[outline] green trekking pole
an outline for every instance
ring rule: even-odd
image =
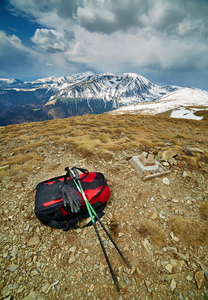
[[[90,209],[104,230],[111,241],[122,258],[129,268],[131,268],[131,267],[128,261],[116,244],[115,242],[100,219],[96,212],[90,203],[87,199],[84,192],[82,187],[81,184],[80,179],[79,180],[79,187],[76,182],[75,180],[75,183],[76,185],[81,194],[82,194],[85,201],[86,202],[87,202]],[[77,173],[78,177],[79,176],[77,171],[75,167],[74,166],[73,171]],[[80,188],[81,185],[81,189]]]
[[[97,219],[97,215],[96,213],[87,199],[81,184],[80,180],[79,175],[75,167],[72,169],[76,177],[76,180],[75,180],[74,176],[70,176],[73,180],[78,190],[82,195],[84,200],[90,217],[93,225],[95,229],[97,235],[102,249],[108,265],[114,282],[116,286],[118,292],[120,292],[120,287],[119,289],[118,281],[115,275],[108,257],[105,249],[101,238],[97,228],[95,218],[94,220],[93,213]],[[68,174],[70,174],[71,172]],[[77,180],[77,183],[76,181]]]

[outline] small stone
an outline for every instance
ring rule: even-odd
[[[187,260],[187,257],[183,254],[179,252],[177,253],[178,257],[179,257],[184,260]]]
[[[174,235],[172,231],[170,234],[170,235],[173,240],[177,242],[179,242],[179,238],[175,236]]]
[[[151,250],[151,246],[150,242],[146,239],[145,238],[143,242],[142,240],[142,243],[147,252],[152,254]]]
[[[38,236],[35,236],[33,237],[28,241],[27,246],[36,246],[38,243],[39,245],[40,239]]]
[[[47,294],[51,288],[51,286],[48,282],[48,284],[44,285],[41,290],[42,290],[43,293]]]
[[[113,214],[114,219],[119,222],[120,218],[118,214]]]
[[[204,271],[202,270],[198,271],[195,273],[195,278],[197,285],[198,289],[200,289],[203,283],[204,279]]]
[[[154,220],[158,217],[156,209],[154,208],[152,212],[149,214],[149,218],[152,220]]]
[[[124,280],[126,285],[129,286],[130,284],[129,276],[125,273],[123,275]]]
[[[188,177],[192,177],[191,173],[186,171],[184,171],[182,175],[184,178]]]
[[[82,277],[82,273],[79,271],[77,274],[77,278],[80,279]]]
[[[176,283],[174,279],[172,279],[170,286],[172,293],[176,287]]]
[[[76,260],[74,255],[73,255],[69,258],[68,263],[71,264],[75,262],[75,260]]]
[[[1,294],[3,297],[4,298],[8,297],[11,292],[10,288],[7,286],[6,286],[1,290]]]
[[[25,299],[24,297],[23,300],[47,300],[48,298],[47,296],[43,296],[43,295],[35,291],[33,291],[29,293],[27,297],[26,295]]]
[[[175,254],[177,253],[177,248],[175,247],[167,247],[167,250]]]
[[[124,236],[124,233],[120,232],[118,235],[119,238]]]
[[[173,198],[172,201],[172,202],[177,203],[179,202],[178,199]]]
[[[19,267],[19,265],[11,265],[9,268],[9,269],[11,272],[15,272]]]
[[[11,250],[11,255],[13,258],[13,260],[16,256],[18,252],[19,248],[15,245],[14,244],[12,251]]]
[[[177,268],[181,268],[185,266],[185,262],[182,260],[170,259],[170,262],[172,266]]]
[[[134,266],[132,266],[130,273],[132,274],[136,271],[136,267]]]
[[[93,292],[94,290],[94,284],[91,284],[90,288],[90,292]]]
[[[179,242],[180,240],[178,237],[174,236],[173,239],[175,242]]]
[[[6,166],[1,166],[0,169],[0,171],[6,170],[10,168],[10,165],[4,165]]]
[[[90,252],[89,251],[86,247],[84,250],[85,255],[86,254]]]
[[[153,292],[152,291],[151,286],[151,282],[147,280],[145,280],[145,284],[149,293]]]
[[[74,254],[76,250],[77,247],[75,246],[72,247],[68,250]]]
[[[36,270],[32,270],[34,271],[31,271],[30,275],[31,273],[31,276],[39,275],[39,272]]]
[[[186,278],[188,281],[192,281],[194,279],[189,275],[187,275]]]
[[[165,267],[166,270],[170,273],[172,273],[173,267],[171,264],[167,264]]]
[[[164,177],[162,181],[164,184],[169,185],[170,185],[170,181],[169,178],[165,177]]]

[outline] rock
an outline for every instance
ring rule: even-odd
[[[192,281],[193,279],[194,278],[189,275],[187,275],[186,278],[188,281]]]
[[[184,171],[182,175],[184,178],[188,177],[192,177],[191,173],[186,171]]]
[[[79,271],[77,274],[77,278],[80,279],[81,278],[83,274]]]
[[[113,214],[114,219],[119,222],[120,218],[121,217],[117,214]]]
[[[119,238],[124,236],[124,233],[122,232],[121,231],[118,235]]]
[[[164,177],[162,181],[164,184],[169,185],[170,185],[170,181],[169,178],[165,177]]]
[[[39,272],[36,270],[32,270],[30,274],[32,275],[30,276],[34,276],[39,275]]]
[[[195,273],[195,278],[197,285],[198,289],[200,289],[203,283],[204,279],[204,271],[202,270],[198,271]]]
[[[29,293],[30,294],[21,300],[49,300],[49,298],[45,296],[44,296],[41,294],[35,291],[33,291]]]
[[[142,243],[144,247],[148,253],[152,254],[151,247],[152,247],[148,240],[146,239],[145,238],[143,242],[142,240]]]
[[[19,250],[19,248],[15,245],[14,245],[12,250],[11,253],[12,258],[15,259],[16,256]]]
[[[71,264],[75,262],[75,260],[76,260],[74,255],[73,255],[69,258],[68,263]]]
[[[72,247],[68,250],[74,254],[76,250],[77,247],[75,246]]]
[[[183,254],[179,252],[177,254],[179,258],[183,259],[184,260],[188,260],[188,258]]]
[[[149,286],[151,286],[151,282],[147,280],[145,280],[145,284],[149,293],[153,292],[152,291],[151,287]]]
[[[167,264],[165,267],[166,270],[170,273],[172,273],[173,267],[171,264]]]
[[[172,231],[170,234],[170,235],[173,240],[177,242],[179,242],[179,238],[175,236],[174,235]]]
[[[129,286],[130,284],[129,276],[125,273],[123,273],[123,277],[126,285]]]
[[[3,298],[5,298],[9,296],[11,292],[10,288],[7,286],[5,286],[1,291],[1,296],[2,294]]]
[[[19,265],[11,265],[9,268],[9,269],[11,272],[15,272],[19,267]]]
[[[47,294],[52,287],[51,286],[48,282],[47,284],[43,286],[41,290],[42,290],[43,293]]]
[[[154,208],[152,212],[149,214],[149,218],[152,220],[155,220],[157,217],[158,216],[157,213],[156,209]]]
[[[149,154],[146,152],[142,152],[140,156],[139,154],[139,158],[141,162],[142,162],[144,166],[154,165],[155,163],[154,155],[153,154]]]
[[[176,283],[174,279],[172,279],[170,286],[172,293],[176,287]]]
[[[184,261],[182,260],[170,259],[170,263],[173,267],[177,268],[181,268],[185,266],[186,265]]]
[[[196,152],[201,153],[203,154],[204,152],[205,151],[201,149],[196,147],[190,148],[189,146],[189,150],[192,152]]]
[[[28,241],[27,246],[35,246],[39,244],[40,240],[39,236],[35,236],[33,237]]]
[[[167,247],[167,250],[175,254],[177,253],[177,248],[175,247]]]
[[[136,271],[136,267],[134,266],[132,266],[130,273],[132,274]]]
[[[10,168],[10,165],[4,165],[6,166],[1,166],[0,169],[0,171],[6,170]]]
[[[172,202],[177,203],[179,202],[178,199],[173,198],[172,201]]]

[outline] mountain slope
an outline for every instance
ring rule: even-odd
[[[0,166],[11,165],[0,172],[1,208],[0,207],[1,268],[0,299],[95,299],[110,300],[123,299],[127,300],[138,299],[187,299],[196,300],[207,299],[208,238],[208,127],[205,121],[174,119],[162,116],[136,115],[88,115],[36,123],[27,123],[0,128]],[[105,176],[111,192],[102,221],[131,266],[129,270],[99,225],[99,231],[112,266],[119,281],[121,293],[117,294],[104,256],[93,227],[71,229],[67,232],[50,228],[40,223],[34,213],[36,186],[39,182],[65,174],[64,167],[74,165],[92,172],[101,172]],[[138,155],[143,151],[154,154],[156,159],[171,172],[167,175],[146,180],[128,161],[133,155]],[[85,220],[78,224],[80,228],[89,221]],[[200,277],[200,287],[195,279]]]
[[[145,78],[137,74],[127,73],[120,75],[114,75],[109,73],[103,74],[95,74],[90,72],[67,76],[57,77],[53,76],[32,81],[21,82],[15,79],[0,79],[0,125],[6,125],[16,123],[21,123],[27,121],[38,121],[50,119],[67,117],[71,116],[96,113],[97,114],[103,113],[119,107],[134,104],[140,102],[154,101],[170,92],[177,90],[179,87],[171,86],[159,86],[149,81]]]
[[[184,117],[188,118],[188,112],[192,113],[192,118],[198,119],[193,114],[194,112],[203,109],[208,109],[208,92],[199,89],[191,88],[183,88],[168,94],[162,97],[156,101],[149,103],[141,103],[134,105],[123,107],[111,112],[112,114],[129,113],[134,113],[149,114],[154,115],[169,112],[170,116],[177,117]],[[183,110],[184,114],[180,114]]]

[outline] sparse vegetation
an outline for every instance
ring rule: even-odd
[[[148,237],[152,245],[163,246],[166,244],[166,235],[164,231],[161,227],[154,223],[149,221],[147,222],[143,222],[140,226],[138,230],[139,233],[141,237]]]
[[[189,219],[178,216],[172,216],[169,221],[169,226],[171,231],[182,240],[185,245],[192,246],[207,245],[208,241],[208,228],[207,224],[198,220],[194,219]]]
[[[41,181],[64,174],[64,168],[76,166],[104,173],[110,188],[111,196],[105,209],[103,220],[120,248],[130,262],[132,269],[128,271],[121,263],[120,258],[112,248],[110,243],[106,245],[113,267],[118,276],[121,287],[127,287],[126,299],[154,297],[158,295],[168,299],[182,292],[183,297],[188,299],[192,293],[198,300],[205,289],[197,290],[195,280],[187,281],[186,276],[199,270],[200,266],[195,258],[207,266],[208,220],[207,184],[208,162],[208,125],[206,120],[199,121],[176,119],[160,116],[127,115],[86,115],[64,119],[0,127],[0,147],[1,166],[10,165],[9,169],[0,171],[1,199],[0,219],[2,231],[2,250],[0,257],[3,262],[1,267],[5,275],[0,283],[2,287],[15,284],[15,278],[18,278],[18,294],[15,289],[10,291],[18,297],[24,298],[32,289],[39,291],[45,284],[50,287],[48,294],[52,300],[54,295],[64,300],[67,288],[76,292],[81,285],[92,287],[96,293],[103,294],[107,290],[113,300],[115,295],[110,276],[106,276],[107,266],[92,227],[62,232],[45,227],[36,219],[34,212],[35,186]],[[130,157],[141,153],[142,150],[155,155],[162,165],[171,171],[167,176],[169,180],[163,183],[164,176],[145,181],[129,162]],[[41,241],[33,248],[27,247],[27,242],[34,237]],[[170,290],[171,275],[177,283],[174,293]],[[18,254],[10,260],[14,245],[18,247]],[[167,274],[166,264],[173,264],[172,273]],[[187,150],[191,147],[201,149],[189,155]],[[152,296],[148,291],[145,282],[151,282]],[[10,270],[11,265],[18,265],[18,269],[12,274]],[[38,276],[33,281],[27,279],[38,271]],[[70,277],[62,281],[63,275],[70,271]],[[76,263],[68,264],[73,255]],[[101,236],[104,242],[107,238],[104,232]],[[52,286],[57,278],[57,288]],[[84,300],[91,291],[87,289]],[[35,262],[40,262],[38,269]]]

